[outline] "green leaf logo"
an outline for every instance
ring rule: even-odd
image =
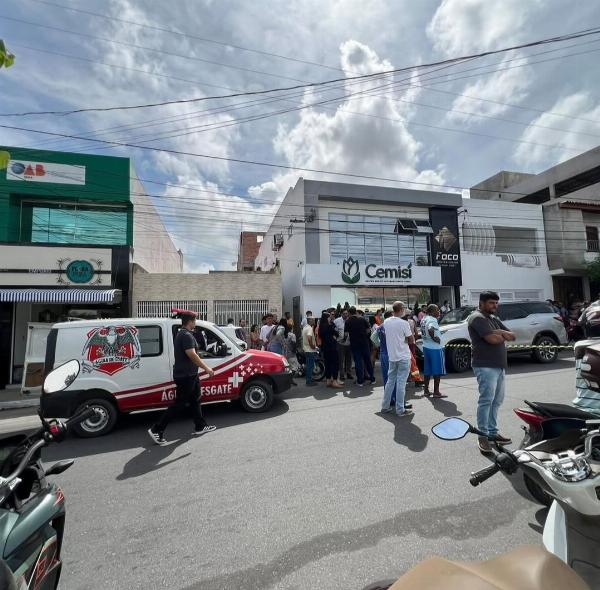
[[[342,271],[341,275],[344,282],[348,284],[355,284],[360,281],[359,262],[351,257],[343,261],[342,266]]]

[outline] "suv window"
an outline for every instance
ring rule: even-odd
[[[138,337],[141,348],[141,357],[147,357],[160,356],[162,353],[162,331],[160,326],[136,326],[138,333]]]
[[[520,305],[530,314],[542,314],[551,313],[556,315],[553,308],[548,303],[542,302],[525,302]]]
[[[444,315],[440,322],[440,325],[444,325],[455,324],[459,323],[467,319],[470,314],[477,308],[469,306],[468,307],[464,307],[453,310]]]
[[[503,304],[498,307],[498,317],[503,321],[518,319],[526,318],[529,314],[521,305],[515,304]]]

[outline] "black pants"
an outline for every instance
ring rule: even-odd
[[[187,405],[191,406],[190,407],[196,430],[200,430],[207,424],[203,417],[200,404],[200,383],[197,375],[175,379],[176,389],[176,397],[175,401],[163,414],[161,418],[152,429],[155,433],[162,435],[173,416]]]
[[[325,367],[325,377],[327,380],[332,379],[337,379],[339,370],[339,360],[338,355],[337,348],[333,347],[324,347],[323,352]]]
[[[365,342],[351,347],[355,365],[356,379],[359,384],[364,383],[365,371],[372,382],[375,380],[373,368],[370,354],[369,345]]]
[[[343,345],[338,343],[337,346],[338,350],[338,354],[339,370],[340,380],[343,381],[352,375],[352,353],[351,349],[349,345]]]

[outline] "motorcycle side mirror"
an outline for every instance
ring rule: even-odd
[[[53,475],[57,475],[62,473],[68,469],[76,462],[72,459],[60,461],[53,465],[45,471],[45,476]]]
[[[64,390],[72,384],[80,373],[81,366],[78,360],[71,360],[56,368],[47,375],[44,381],[43,388],[44,393],[50,394]]]
[[[446,419],[432,427],[432,433],[437,437],[443,440],[458,440],[464,438],[466,434],[472,431],[472,427],[469,423],[462,419],[454,417]]]

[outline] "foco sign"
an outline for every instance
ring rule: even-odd
[[[412,269],[412,264],[405,266],[381,266],[374,264],[369,264],[364,268],[365,277],[362,283],[365,284],[388,283],[386,284],[400,283],[404,284],[410,283],[413,276]],[[343,261],[342,268],[341,277],[344,283],[351,285],[358,284],[361,280],[361,275],[359,262],[351,257]]]
[[[456,209],[438,208],[430,208],[430,220],[433,231],[432,242],[431,241],[433,264],[441,268],[441,284],[445,286],[460,286],[462,282],[460,251],[460,245],[458,237],[458,221]]]

